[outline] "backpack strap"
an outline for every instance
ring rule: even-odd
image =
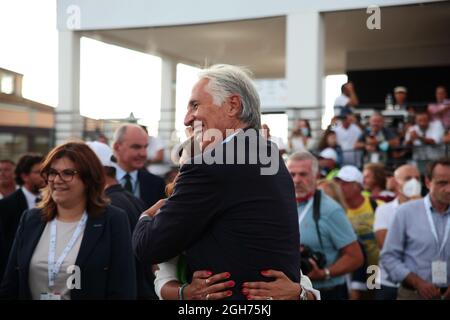
[[[323,243],[321,235],[319,226],[320,212],[321,195],[321,191],[320,190],[316,190],[314,195],[313,204],[313,217],[315,224],[317,233],[322,250],[324,249]]]
[[[378,205],[375,199],[374,199],[370,197],[369,196],[370,203],[372,208],[375,214],[375,211]]]

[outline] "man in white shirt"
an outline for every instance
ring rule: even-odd
[[[444,129],[440,121],[436,121],[430,122],[430,117],[428,113],[424,112],[416,114],[415,119],[415,125],[409,128],[406,134],[405,139],[405,144],[410,145],[418,146],[429,145],[433,145],[441,143],[444,133]]]
[[[355,145],[362,133],[362,131],[356,124],[352,123],[351,119],[352,113],[349,109],[343,109],[339,117],[341,119],[341,123],[334,129],[338,145],[342,148],[343,154],[343,165],[349,164],[358,166],[361,152],[355,149]]]
[[[417,168],[412,165],[402,165],[394,172],[395,190],[396,188],[397,197],[392,201],[378,206],[375,213],[374,228],[375,235],[378,247],[382,250],[388,230],[391,226],[394,219],[397,207],[401,204],[414,199],[420,198],[421,192],[420,174]],[[381,289],[375,292],[375,298],[378,300],[395,300],[397,297],[397,290],[399,284],[392,282],[388,277],[388,275],[380,261],[379,265],[380,271],[376,280],[376,283],[381,285]]]
[[[425,112],[416,114],[415,119],[415,125],[409,128],[405,136],[405,145],[410,146],[414,146],[413,151],[413,158],[417,163],[419,169],[423,170],[425,165],[428,161],[437,159],[443,156],[444,150],[443,146],[437,146],[442,142],[444,134],[444,129],[442,123],[439,121],[430,122],[430,117],[428,113]]]
[[[336,98],[334,105],[334,112],[336,116],[346,107],[351,110],[352,107],[354,107],[359,104],[359,101],[353,86],[353,83],[349,81],[341,86],[341,95]]]

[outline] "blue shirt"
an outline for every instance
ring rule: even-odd
[[[413,200],[399,206],[391,228],[389,230],[381,254],[381,261],[388,273],[389,278],[396,282],[402,282],[411,271],[427,282],[432,282],[432,274],[431,265],[433,261],[438,260],[447,261],[447,285],[450,285],[450,236],[447,240],[441,256],[439,256],[439,249],[431,230],[430,224],[428,220],[423,199]],[[443,214],[439,214],[431,208],[431,214],[436,228],[436,232],[439,240],[439,245],[443,244],[442,243],[448,219],[450,219],[450,209]]]
[[[327,263],[327,267],[331,266],[339,257],[339,250],[353,242],[357,239],[356,235],[347,217],[343,208],[331,198],[321,191],[321,198],[319,227],[324,248],[321,247],[313,217],[313,206],[305,203],[298,206],[299,219],[304,208],[308,206],[309,208],[301,222],[300,227],[300,243],[309,247],[315,251],[319,251],[325,254]],[[326,281],[313,281],[314,288],[326,288],[344,284],[345,280],[345,276],[338,276]],[[307,202],[313,202],[312,198]]]

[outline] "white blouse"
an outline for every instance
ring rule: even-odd
[[[59,294],[63,300],[70,300],[70,290],[67,285],[67,280],[71,274],[67,272],[67,268],[75,264],[83,237],[84,229],[72,248],[69,252],[64,260],[56,277],[54,286],[50,289],[49,287],[48,268],[48,259],[50,236],[50,222],[48,222],[35,249],[30,262],[29,273],[29,284],[32,300],[40,300],[41,294],[48,293]],[[79,221],[67,223],[56,220],[56,242],[55,259],[57,260],[72,237]]]

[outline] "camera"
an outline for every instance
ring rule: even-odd
[[[313,251],[310,247],[302,245],[301,250],[301,269],[303,274],[307,275],[308,273],[312,271],[312,266],[309,260],[310,259],[312,259],[317,265],[319,269],[323,269],[326,265],[326,255],[321,252],[317,251]]]

